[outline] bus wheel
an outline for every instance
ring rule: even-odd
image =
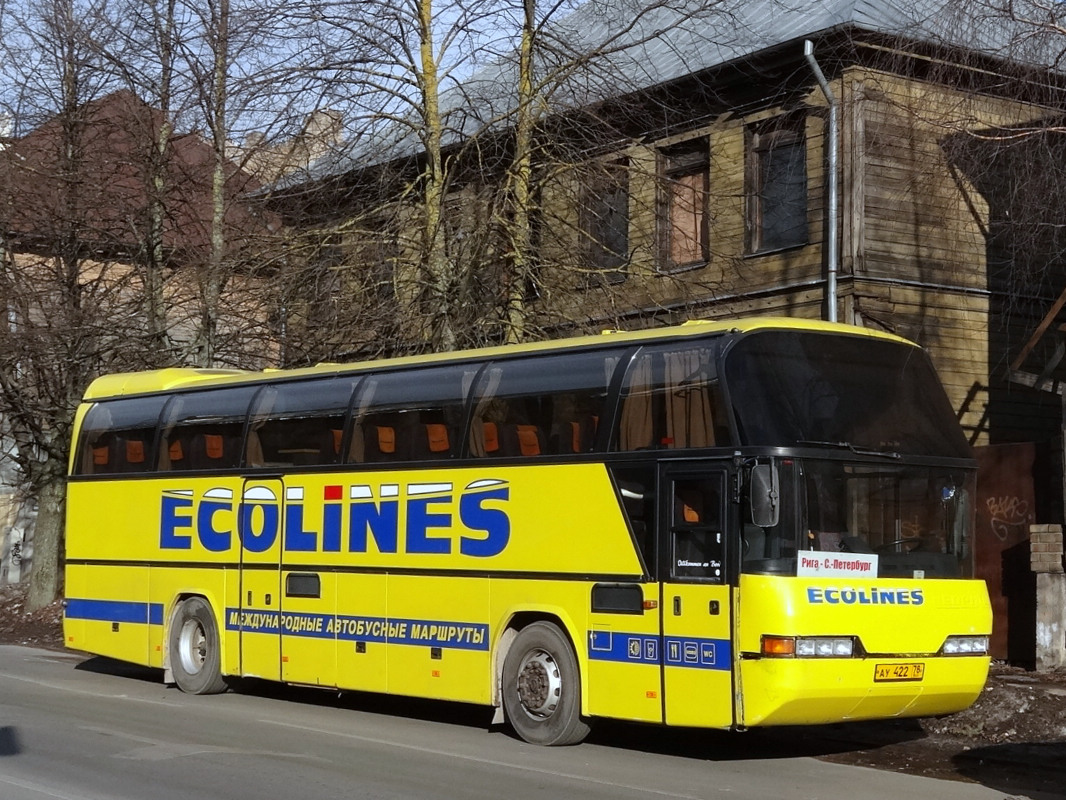
[[[194,694],[216,694],[226,690],[227,685],[221,674],[219,637],[217,625],[210,605],[203,598],[193,597],[182,602],[178,608],[170,631],[168,643],[171,669],[178,687],[184,692]]]
[[[577,661],[567,638],[555,624],[537,621],[520,630],[507,653],[503,668],[502,681],[503,704],[509,722],[520,737],[530,743],[549,746],[574,744],[583,740],[591,728],[580,716],[581,692]]]

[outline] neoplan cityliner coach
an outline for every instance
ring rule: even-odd
[[[848,326],[779,319],[752,319],[351,365],[256,373],[176,369],[102,377],[91,385],[78,412],[69,483],[65,634],[70,647],[159,668],[185,692],[220,692],[232,676],[495,705],[525,740],[548,745],[580,742],[597,716],[685,726],[733,728],[941,714],[966,708],[986,680],[991,613],[985,584],[972,578],[974,460],[926,354],[902,339]]]

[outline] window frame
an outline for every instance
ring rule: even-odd
[[[586,288],[593,288],[622,284],[628,279],[629,266],[632,261],[629,158],[619,158],[594,164],[585,174],[586,182],[580,193],[580,205],[578,218],[581,253],[588,273]],[[614,251],[609,242],[604,241],[607,233],[619,233],[619,240],[624,240],[624,253]],[[618,201],[610,202],[610,197],[615,197]]]
[[[711,260],[710,245],[710,141],[707,135],[658,149],[659,198],[657,218],[658,270],[659,274],[673,274],[700,268],[707,265]],[[680,229],[675,223],[674,212],[679,196],[685,192],[680,180],[696,177],[701,185],[697,191],[701,196],[698,211],[698,236],[691,237],[700,251],[696,258],[683,261],[675,261],[673,252],[676,232]]]
[[[745,177],[747,254],[760,255],[804,246],[810,243],[810,211],[808,154],[805,113],[789,113],[747,127],[745,131]],[[778,206],[787,210],[793,205],[802,209],[803,224],[786,229],[780,240],[767,241],[768,197],[766,175],[768,160],[775,152],[779,153],[786,148],[796,148],[800,156],[795,165],[801,168],[800,179],[784,184],[785,188],[796,187],[793,195],[774,200]],[[794,229],[795,238],[785,238],[785,234],[791,237]]]

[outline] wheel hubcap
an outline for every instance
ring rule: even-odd
[[[196,620],[189,620],[183,625],[179,640],[179,656],[182,667],[186,673],[192,675],[200,672],[206,660],[206,637],[203,627]]]
[[[556,709],[561,698],[562,684],[559,668],[553,656],[548,652],[537,650],[526,656],[518,673],[517,686],[519,698],[524,709],[530,716],[541,719],[551,716]]]

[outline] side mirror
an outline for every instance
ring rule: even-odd
[[[779,521],[779,490],[778,473],[776,465],[772,464],[758,464],[752,467],[750,478],[750,497],[752,521],[757,527],[766,528],[776,526]]]

